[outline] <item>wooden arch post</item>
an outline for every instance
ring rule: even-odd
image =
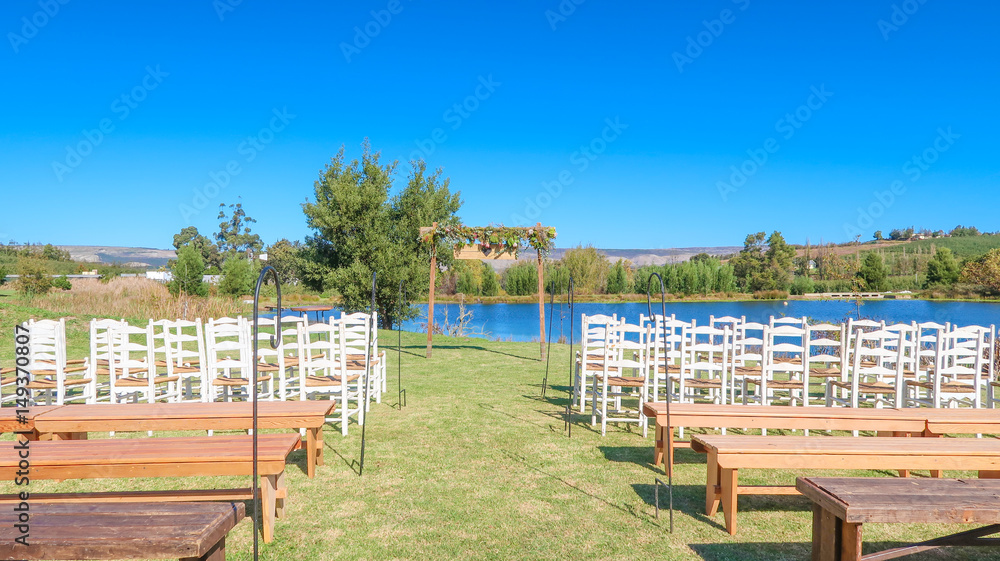
[[[540,338],[540,354],[541,360],[546,360],[545,316],[544,303],[544,268],[542,251],[537,249],[537,269],[538,291],[539,318]],[[540,222],[536,224],[536,228],[540,233],[542,230],[542,226]]]

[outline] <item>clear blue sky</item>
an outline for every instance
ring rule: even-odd
[[[432,168],[441,166],[464,201],[460,214],[466,224],[539,222],[557,227],[559,247],[587,244],[615,249],[741,244],[747,232],[781,230],[790,242],[845,241],[904,226],[950,229],[959,223],[1000,231],[999,38],[1000,4],[980,1],[908,0],[821,2],[742,0],[619,2],[588,0],[489,3],[446,1],[275,2],[220,0],[85,3],[77,0],[9,1],[0,6],[3,123],[0,127],[0,239],[65,244],[169,247],[174,234],[188,224],[209,235],[217,229],[217,205],[241,200],[264,240],[303,239],[309,233],[299,204],[312,196],[313,181],[342,144],[356,158],[364,137],[388,160],[401,160],[397,186],[405,184],[408,159],[421,154]]]

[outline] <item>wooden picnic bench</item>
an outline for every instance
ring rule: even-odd
[[[1000,478],[1000,446],[995,439],[957,438],[881,438],[731,435],[705,435],[692,437],[692,450],[708,454],[706,492],[706,514],[713,517],[721,504],[727,529],[731,535],[736,533],[737,498],[739,494],[797,494],[795,487],[755,486],[739,487],[738,470],[745,468],[783,469],[788,470],[809,469],[978,470],[980,478]]]
[[[153,403],[69,405],[48,408],[32,407],[35,432],[41,440],[68,440],[85,439],[88,432],[168,431],[215,430],[246,430],[252,428],[252,402],[224,402],[196,403]],[[316,466],[324,464],[322,430],[326,419],[336,407],[336,401],[258,401],[258,429],[306,429],[307,474],[311,479],[315,474]]]
[[[672,473],[674,448],[691,447],[691,442],[673,440],[673,427],[772,429],[799,430],[857,430],[876,431],[881,434],[892,435],[922,434],[926,428],[926,414],[914,409],[841,408],[744,405],[724,405],[693,403],[670,403],[670,421],[668,425],[665,402],[647,402],[642,405],[647,416],[655,418],[656,425],[654,455],[654,466],[663,462],[665,473]]]
[[[27,408],[9,407],[0,407],[0,434],[6,433],[23,432],[35,432],[34,421],[36,416],[59,408],[63,406],[52,405],[54,406],[31,406]]]
[[[252,436],[251,435],[147,438],[29,442],[30,480],[53,479],[74,479],[253,475]],[[282,516],[287,493],[284,472],[287,455],[302,444],[298,434],[260,434],[258,438],[258,472],[261,478],[262,531],[265,543],[273,539],[274,518]],[[32,498],[42,501],[120,501],[138,498],[142,500],[245,500],[253,497],[248,488],[202,492],[164,491],[159,492],[62,494],[58,495],[31,493]],[[19,462],[18,453],[0,455],[0,481],[14,481]],[[2,496],[4,503],[17,502],[15,495]]]
[[[245,503],[90,503],[60,504],[33,502],[29,504],[30,516],[26,546],[14,541],[23,535],[15,526],[18,522],[15,512],[9,509],[0,510],[0,560],[144,559],[172,558],[184,561],[223,561],[225,557],[225,540],[228,532],[245,517]]]
[[[796,483],[797,490],[813,501],[812,561],[831,561],[886,560],[945,546],[1000,546],[1000,540],[986,540],[982,537],[1000,532],[1000,480],[985,479],[810,478],[798,477]],[[869,523],[928,523],[989,524],[976,529],[862,556],[862,524]]]

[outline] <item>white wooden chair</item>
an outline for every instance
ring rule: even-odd
[[[747,394],[751,385],[750,380],[762,378],[763,372],[763,359],[764,331],[767,325],[757,322],[742,322],[734,328],[730,365],[730,403],[737,403],[737,397],[744,404],[754,400],[759,400],[758,396]],[[737,389],[742,393],[737,396]]]
[[[828,407],[837,404],[842,406],[857,407],[863,402],[872,404],[876,407],[898,407],[902,406],[903,388],[903,369],[905,362],[902,355],[905,345],[901,342],[902,334],[881,329],[868,332],[859,327],[854,334],[851,353],[852,361],[848,381],[832,380],[828,382],[826,395]],[[835,386],[845,391],[836,396],[832,390]]]
[[[233,318],[209,319],[205,326],[206,351],[207,359],[206,372],[209,390],[209,401],[216,401],[221,396],[224,401],[234,398],[251,399],[250,391],[257,391],[257,399],[273,400],[274,396],[271,374],[259,374],[253,384],[249,382],[253,374],[253,356],[250,327],[243,317]]]
[[[98,385],[96,401],[112,401],[109,380],[112,374],[111,367],[111,329],[128,325],[126,321],[106,318],[102,319],[95,319],[90,320],[89,329],[89,344],[90,350],[88,375],[97,381]],[[102,377],[108,381],[101,381]]]
[[[808,365],[808,345],[809,331],[798,324],[789,322],[779,322],[774,326],[769,326],[764,329],[762,372],[760,377],[745,377],[744,382],[749,385],[758,385],[759,389],[756,395],[756,400],[765,405],[771,405],[783,399],[789,405],[800,404],[804,406],[809,405],[809,386],[810,378],[807,373]]]
[[[28,320],[27,325],[31,332],[31,343],[29,347],[29,380],[26,386],[29,391],[31,402],[38,403],[38,395],[44,396],[44,403],[61,405],[72,402],[95,403],[97,390],[96,379],[88,374],[89,364],[85,361],[78,361],[71,364],[67,359],[66,348],[65,318],[57,320]]]
[[[960,328],[938,334],[935,369],[928,379],[906,381],[906,399],[908,404],[935,407],[950,407],[967,406],[977,408],[983,406],[982,397],[988,387],[986,376],[988,372],[985,364],[984,333],[979,329]]]
[[[584,412],[588,400],[592,395],[593,382],[594,376],[604,371],[603,362],[606,352],[607,334],[606,325],[611,324],[617,324],[625,322],[618,319],[617,314],[609,316],[600,314],[591,316],[581,313],[581,348],[576,357],[576,370],[574,384],[573,403],[576,403],[580,412]]]
[[[153,322],[155,339],[154,356],[157,366],[166,369],[166,376],[178,376],[180,380],[180,390],[177,402],[208,401],[205,342],[202,321],[198,318],[194,320],[161,320]]]
[[[359,313],[341,315],[341,338],[345,344],[344,357],[347,372],[361,375],[362,382],[367,379],[368,387],[366,392],[369,402],[364,409],[368,412],[371,398],[380,404],[385,378],[385,358],[383,352],[381,357],[377,348],[377,314],[371,314]]]
[[[145,327],[125,325],[113,326],[109,331],[110,347],[109,382],[111,403],[116,403],[145,401],[151,403],[161,400],[175,401],[179,396],[179,375],[159,375],[155,359],[154,328],[150,319]]]
[[[641,425],[644,439],[648,430],[646,418],[642,410],[642,404],[647,400],[648,344],[651,328],[621,323],[606,323],[605,328],[605,337],[610,343],[605,346],[601,372],[594,375],[593,380],[592,405],[592,427],[600,419],[602,436],[606,435],[607,422],[634,422]],[[636,401],[634,410],[623,406],[623,399],[627,397],[634,397]]]
[[[336,416],[328,421],[340,421],[343,436],[347,436],[349,419],[353,416],[362,424],[364,417],[364,408],[361,402],[361,378],[359,374],[346,372],[346,362],[343,357],[344,346],[341,338],[342,325],[340,320],[330,317],[326,323],[298,324],[298,330],[305,350],[299,371],[299,380],[300,401],[324,395],[329,399],[337,402]]]
[[[730,381],[732,333],[728,325],[721,328],[706,325],[682,328],[680,348],[680,360],[679,373],[671,378],[670,394],[673,399],[683,403],[706,402],[725,404],[730,393],[729,386]]]
[[[653,402],[660,401],[661,388],[665,400],[669,395],[669,376],[678,374],[680,370],[682,329],[693,327],[688,323],[677,319],[672,315],[665,318],[655,314],[653,318],[640,317],[640,326],[645,326],[648,320],[651,329],[650,336],[648,388],[647,393]]]

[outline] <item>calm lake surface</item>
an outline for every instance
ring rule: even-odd
[[[685,321],[696,320],[699,325],[708,323],[710,316],[745,316],[748,321],[767,322],[770,316],[808,317],[812,320],[839,323],[849,317],[858,318],[858,309],[855,301],[841,300],[788,300],[790,301],[707,302],[668,303],[665,312]],[[961,325],[988,325],[1000,323],[1000,303],[954,302],[935,302],[920,300],[871,300],[864,303],[859,310],[862,317],[890,322],[931,321]],[[466,308],[473,316],[470,326],[474,332],[491,339],[522,341],[539,340],[538,304],[467,304]],[[643,303],[581,303],[574,306],[574,340],[579,341],[580,314],[617,314],[632,323],[638,322],[640,314],[647,314],[647,305]],[[570,313],[567,305],[556,303],[551,314],[552,341],[570,336]],[[443,323],[447,314],[448,321],[454,323],[458,315],[458,304],[435,304],[435,323]],[[403,330],[419,332],[426,321],[427,305],[421,303],[420,308],[423,318],[403,323]],[[549,305],[546,301],[546,329],[549,329]],[[654,302],[654,313],[660,313],[660,302]]]

